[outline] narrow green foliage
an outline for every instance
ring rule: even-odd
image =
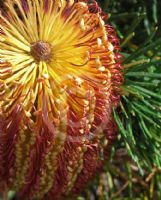
[[[154,166],[161,167],[161,136],[160,138],[161,130],[161,75],[160,62],[161,58],[156,54],[151,61],[146,63],[141,68],[141,64],[137,65],[132,65],[128,68],[125,68],[125,81],[122,87],[122,93],[123,93],[121,105],[121,111],[118,115],[114,110],[114,117],[117,124],[120,130],[121,138],[124,142],[124,145],[132,158],[137,163],[139,167],[144,166],[150,169]],[[140,48],[128,57],[125,59],[124,63],[139,61],[143,57],[147,59],[150,59],[147,54],[147,50],[152,52],[155,49],[161,50],[161,38],[157,38],[152,44],[148,38],[149,43],[146,43]]]
[[[108,171],[109,195],[110,199],[116,199],[122,195],[124,197],[119,199],[161,199],[161,186],[160,182],[161,178],[161,100],[161,28],[159,24],[161,19],[161,14],[158,9],[161,4],[161,2],[157,0],[152,0],[151,2],[134,0],[129,1],[125,0],[114,1],[109,0],[106,9],[110,14],[110,19],[117,30],[117,33],[121,39],[121,43],[123,59],[123,72],[125,75],[124,83],[121,89],[122,96],[120,106],[117,110],[113,109],[113,115],[119,129],[118,142],[115,147],[115,152],[122,150],[126,151],[135,164],[119,156],[119,165],[115,162],[117,158],[113,156],[112,168],[109,162],[105,171]],[[136,175],[132,166],[139,170]],[[135,185],[136,179],[140,185],[140,186]],[[146,175],[148,177],[144,179]],[[117,190],[117,185],[119,186]]]
[[[154,0],[150,3],[146,2],[143,0],[141,2],[135,1],[116,1],[108,0],[108,7],[104,9],[110,12],[110,19],[117,30],[117,32],[121,38],[121,45],[123,53],[123,62],[125,78],[121,91],[123,95],[120,107],[117,111],[114,109],[114,118],[120,130],[120,137],[119,135],[120,145],[116,148],[126,148],[129,154],[141,169],[145,167],[149,169],[149,171],[155,166],[159,168],[161,167],[161,141],[160,137],[161,133],[161,67],[160,69],[161,61],[161,44],[160,27],[156,25],[159,23],[160,16],[158,12],[158,4],[161,4],[156,0]],[[126,11],[130,8],[130,12]],[[124,27],[121,27],[123,23]]]

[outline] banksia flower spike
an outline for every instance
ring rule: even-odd
[[[119,46],[119,42],[113,29],[110,25],[105,25],[105,15],[101,10],[95,1],[63,0],[5,0],[5,9],[1,10],[0,19],[0,192],[2,193],[12,189],[17,192],[19,199],[50,199],[62,199],[71,194],[78,194],[97,171],[100,170],[104,162],[108,157],[112,143],[116,136],[117,129],[112,118],[112,106],[116,107],[119,103],[119,87],[122,82],[122,76],[120,63]]]

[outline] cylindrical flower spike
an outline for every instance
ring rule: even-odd
[[[79,193],[98,170],[100,170],[104,162],[108,157],[113,140],[116,138],[116,127],[112,117],[112,107],[118,105],[119,101],[119,87],[122,82],[122,77],[119,50],[119,41],[112,27],[104,24],[105,16],[95,1],[81,0],[5,0],[5,9],[1,10],[0,19],[0,193],[6,192],[10,190],[15,190],[20,200],[24,199],[28,200],[39,199],[49,200],[62,199],[69,195]]]

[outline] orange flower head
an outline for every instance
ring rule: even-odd
[[[113,29],[110,25],[105,25],[105,15],[94,0],[90,1],[86,0],[5,0],[5,9],[2,10],[0,16],[0,192],[4,193],[11,189],[16,191],[20,199],[24,199],[28,200],[39,199],[49,200],[56,199],[63,199],[72,194],[78,194],[97,171],[100,170],[104,162],[108,157],[112,143],[116,136],[116,129],[115,124],[112,119],[112,106],[116,107],[119,103],[119,87],[122,82],[122,76],[119,51],[119,41]]]

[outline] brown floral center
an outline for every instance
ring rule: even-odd
[[[49,43],[41,41],[40,41],[33,43],[30,48],[31,48],[30,52],[31,54],[34,58],[36,62],[45,61],[49,62],[51,58],[52,54],[52,52],[51,45]]]

